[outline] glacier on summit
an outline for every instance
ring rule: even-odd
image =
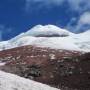
[[[22,46],[27,45],[32,45],[40,47],[47,47],[55,49],[61,49],[70,50],[83,51],[90,52],[90,30],[87,31],[83,33],[77,34],[72,33],[67,30],[63,29],[60,28],[54,25],[44,25],[46,26],[40,25],[38,25],[34,27],[26,32],[22,33],[19,35],[7,41],[4,41],[0,42],[0,50],[10,49],[13,48]]]

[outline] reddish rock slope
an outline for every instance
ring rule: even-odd
[[[47,48],[43,48],[31,46],[24,46],[22,47],[16,48],[9,50],[1,51],[0,54],[0,61],[1,63],[5,63],[5,65],[1,65],[0,68],[0,69],[5,71],[8,72],[16,74],[23,77],[32,79],[36,81],[44,83],[55,87],[64,89],[65,90],[90,90],[90,53],[85,53],[73,51],[61,50],[56,50]]]

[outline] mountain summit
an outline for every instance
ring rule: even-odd
[[[34,27],[26,32],[22,33],[19,35],[7,41],[0,42],[0,50],[10,49],[11,48],[23,46],[28,45],[32,45],[42,47],[47,47],[55,49],[59,49],[72,50],[81,51],[85,51],[90,52],[90,38],[89,34],[90,30],[89,30],[86,32],[78,34],[75,34],[68,31],[69,30],[62,29],[54,25],[49,25],[41,26],[43,25],[38,25]]]
[[[25,35],[27,35],[39,37],[54,37],[67,36],[69,35],[69,31],[68,31],[64,29],[62,29],[54,25],[49,25],[41,26],[43,25],[38,25],[36,26],[30,30],[25,33]]]

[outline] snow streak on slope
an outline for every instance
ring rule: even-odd
[[[18,47],[26,45],[33,45],[43,47],[48,47],[56,49],[61,49],[72,50],[81,51],[85,51],[90,52],[90,30],[87,31],[87,32],[79,34],[74,34],[64,29],[62,29],[56,26],[52,25],[48,25],[44,26],[40,25],[38,25],[36,26],[30,30],[17,36],[16,37],[11,39],[12,40],[5,41],[0,43],[0,50],[8,49],[16,47]]]
[[[53,88],[47,85],[42,84],[37,82],[22,78],[18,76],[11,74],[0,71],[0,90],[58,90],[60,89]]]

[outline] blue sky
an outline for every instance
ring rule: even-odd
[[[49,24],[53,24],[59,26],[59,27],[67,29],[73,32],[81,32],[89,29],[90,27],[90,0],[0,0],[0,41],[5,40],[7,40],[21,33],[22,32],[24,32],[36,25],[40,24],[44,25]]]

